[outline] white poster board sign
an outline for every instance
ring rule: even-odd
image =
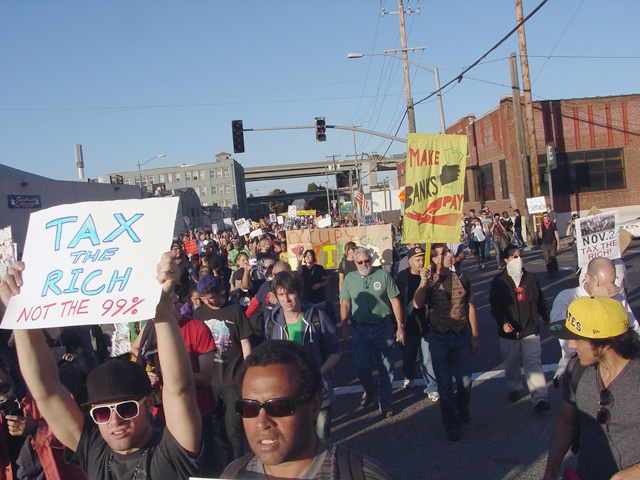
[[[280,225],[284,224],[284,220],[282,216],[277,216],[277,224]]]
[[[253,230],[250,234],[250,238],[258,237],[263,235],[263,232],[261,228],[257,228],[259,229]]]
[[[541,213],[546,212],[546,201],[544,195],[539,197],[529,198],[526,199],[527,207],[529,214],[537,214]]]
[[[576,223],[575,234],[579,267],[586,267],[592,258],[605,257],[613,260],[621,257],[619,233],[620,233],[619,220],[619,211],[615,211],[576,219]]]
[[[328,216],[321,219],[320,219],[316,222],[318,228],[322,228],[331,227],[332,223],[332,220],[330,216]]]
[[[287,216],[290,217],[295,218],[297,214],[297,206],[295,205],[289,205],[288,208],[288,212]]]
[[[234,221],[234,223],[239,235],[245,235],[250,233],[250,223],[245,220],[244,218],[240,218],[240,219]]]
[[[91,202],[62,205],[31,213],[23,257],[26,266],[23,275],[24,284],[19,295],[11,299],[1,326],[5,329],[25,329],[140,321],[152,318],[162,290],[156,279],[156,266],[171,242],[178,203],[177,197]]]

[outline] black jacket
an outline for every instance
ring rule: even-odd
[[[539,333],[538,314],[547,324],[550,319],[550,313],[537,277],[523,269],[523,274],[520,285],[524,290],[524,301],[518,302],[515,284],[505,269],[493,278],[490,290],[490,302],[491,312],[498,325],[499,336],[511,339],[517,339]],[[510,333],[504,333],[503,326],[506,322],[514,326],[514,331]]]

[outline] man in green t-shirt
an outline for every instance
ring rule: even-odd
[[[372,374],[371,356],[374,352],[377,359],[380,389],[379,409],[384,418],[393,416],[391,395],[392,391],[394,356],[394,340],[404,344],[404,329],[402,323],[402,306],[399,298],[400,292],[389,273],[382,269],[372,270],[372,255],[366,248],[358,247],[354,255],[357,271],[346,274],[340,296],[340,305],[343,339],[349,341],[348,319],[352,318],[352,357],[364,390],[360,403],[363,408],[369,406],[378,387],[374,382]],[[394,335],[392,318],[396,319],[397,329]]]

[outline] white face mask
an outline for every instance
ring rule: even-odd
[[[509,275],[513,277],[522,276],[522,270],[523,266],[521,257],[510,260],[506,265],[506,267]]]

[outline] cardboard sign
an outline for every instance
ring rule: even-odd
[[[312,249],[316,252],[317,263],[321,265],[326,269],[337,269],[344,252],[344,244],[350,241],[355,242],[357,246],[362,246],[369,249],[372,253],[374,266],[379,266],[383,264],[391,264],[393,260],[393,247],[394,241],[392,235],[391,225],[377,225],[367,227],[363,226],[355,227],[291,230],[287,231],[287,260],[293,268],[297,268],[297,252]]]
[[[162,290],[156,279],[156,267],[163,252],[168,250],[171,242],[178,203],[177,197],[151,199],[90,202],[62,205],[31,214],[23,256],[26,267],[23,273],[24,284],[19,295],[11,299],[0,328],[7,329],[26,329],[78,325],[89,325],[139,321],[152,318]]]
[[[0,280],[7,272],[8,268],[12,266],[16,259],[12,234],[11,226],[9,226],[0,230]]]
[[[239,235],[245,235],[250,233],[250,223],[247,222],[244,218],[240,218],[240,219],[234,221],[234,223]]]
[[[407,137],[407,152],[402,239],[403,243],[422,243],[457,242],[460,238],[460,224],[463,210],[466,167],[467,137],[462,135],[441,135],[409,133]]]
[[[185,242],[184,241],[185,252],[189,255],[198,255],[199,253],[199,249],[196,240],[194,240],[196,239]]]
[[[529,198],[526,199],[527,207],[529,214],[537,214],[546,212],[546,201],[544,195],[539,197]]]
[[[600,257],[605,257],[613,260],[621,257],[620,240],[619,211],[608,212],[577,219],[576,220],[575,235],[578,257],[578,263],[580,267],[586,267],[592,259]]]

